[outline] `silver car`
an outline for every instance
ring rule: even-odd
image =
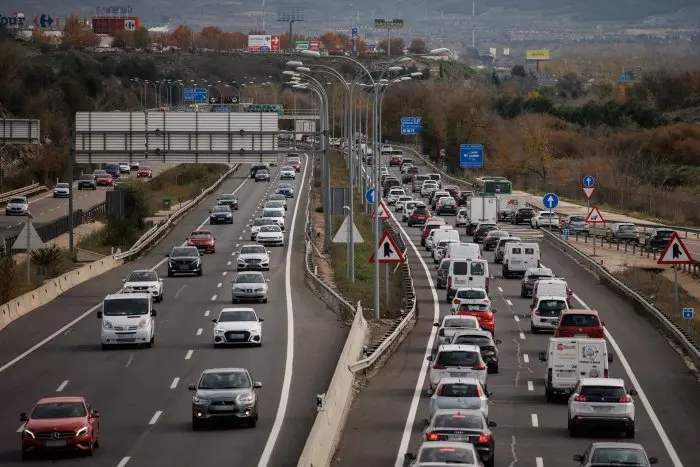
[[[454,344],[446,344],[439,346],[436,356],[427,356],[426,359],[432,363],[429,372],[430,389],[433,390],[437,387],[441,380],[446,377],[477,378],[485,389],[487,386],[487,367],[482,357],[480,348],[474,345]]]
[[[579,463],[579,467],[592,467],[602,465],[611,465],[647,467],[658,463],[658,459],[654,457],[649,457],[642,445],[635,443],[609,442],[596,442],[589,445],[584,453],[580,455],[574,455],[573,460]]]
[[[270,181],[270,174],[269,170],[265,169],[260,169],[262,170],[258,170],[255,174],[255,182],[262,181]]]
[[[248,370],[244,368],[216,368],[203,371],[197,384],[190,384],[188,389],[195,392],[192,401],[192,430],[199,431],[205,423],[220,420],[235,421],[245,423],[251,428],[256,426],[258,419],[258,396],[255,390],[262,387],[262,383],[253,381]]]
[[[29,203],[27,197],[20,196],[22,197],[14,197],[10,199],[6,206],[6,216],[15,215],[29,215]]]
[[[255,241],[259,232],[260,228],[267,225],[276,225],[272,219],[268,218],[258,218],[253,221],[250,227],[251,229],[250,234],[251,232],[250,239],[251,241]]]
[[[479,380],[475,378],[455,378],[449,377],[442,379],[430,400],[430,419],[432,420],[437,410],[446,409],[465,409],[480,410],[488,420],[489,405],[488,407],[490,393],[484,390]]]
[[[269,264],[270,262],[269,253],[263,245],[243,245],[238,253],[237,264],[237,271],[246,270],[269,270]]]
[[[68,197],[69,197],[70,193],[70,185],[67,183],[57,183],[54,188],[53,191],[53,198]]]
[[[231,283],[232,291],[232,303],[236,303],[242,301],[259,301],[265,303],[268,301],[268,285],[269,279],[266,279],[261,272],[239,272],[236,277]]]
[[[586,222],[586,216],[578,216],[574,215],[565,220],[562,226],[563,229],[568,229],[570,233],[588,233],[589,230],[589,226]]]
[[[484,467],[474,445],[469,443],[444,441],[424,441],[416,454],[408,453],[404,455],[403,467],[445,467],[449,466],[462,467]]]
[[[438,345],[442,345],[450,342],[451,338],[460,331],[467,330],[480,330],[481,328],[477,317],[464,315],[448,315],[443,317],[442,322],[437,322],[433,325],[438,328]]]

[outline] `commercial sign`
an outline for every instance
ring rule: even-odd
[[[277,35],[248,35],[248,52],[261,52],[280,51],[280,37]]]
[[[310,40],[310,50],[317,51],[319,51],[321,47],[321,41],[316,39],[317,40]]]
[[[537,49],[533,50],[526,50],[526,60],[545,61],[550,60],[550,51],[547,49]]]
[[[15,14],[12,16],[6,16],[0,15],[0,26],[23,26],[25,21],[25,17],[19,14]]]
[[[402,29],[404,26],[404,19],[374,19],[374,27],[377,29]]]
[[[111,16],[109,15],[118,16],[125,16],[133,14],[133,8],[130,6],[96,6],[95,12],[97,16]]]
[[[280,116],[284,116],[283,106],[278,104],[243,104],[243,112],[260,113],[265,113],[269,112],[278,114]]]

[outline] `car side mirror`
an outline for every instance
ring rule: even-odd
[[[213,318],[211,321],[214,323],[217,323],[218,322],[217,318]]]
[[[100,412],[96,410],[92,409],[89,415],[89,418],[99,418],[100,416]]]
[[[259,323],[260,322],[264,322],[265,319],[263,318],[258,318]]]
[[[488,423],[488,427],[496,427],[498,426],[496,422],[490,421]]]
[[[121,280],[124,284],[126,281],[125,277],[124,279]]]
[[[496,339],[495,342],[498,346],[499,345],[502,343],[502,340],[498,339]]]
[[[601,321],[601,325],[603,326],[607,326],[606,325],[604,321]]]
[[[98,319],[99,319],[103,318],[103,312],[98,310],[96,315]]]
[[[414,461],[416,458],[415,454],[411,453],[407,453],[404,455],[404,459],[407,461]]]
[[[196,389],[196,385],[194,384],[189,384],[188,386],[188,390],[193,391],[197,390]]]
[[[634,389],[630,389],[629,391],[629,395],[632,396],[637,396],[638,394],[638,392]]]
[[[207,212],[212,213],[212,211],[210,210]]]
[[[439,327],[440,325],[440,323],[438,322],[436,322],[434,323],[433,324],[434,327]]]
[[[265,279],[265,282],[270,282],[270,279]]]
[[[649,459],[649,463],[652,464],[657,464],[658,462],[658,458],[654,457],[650,457]]]
[[[22,422],[26,422],[30,419],[28,419],[28,415],[25,413],[21,413],[20,416],[20,421]]]
[[[546,362],[547,358],[546,353],[543,351],[538,353],[539,361],[544,362]]]
[[[614,359],[614,355],[613,354],[609,354],[607,358],[608,362],[608,363],[612,363]]]
[[[427,356],[426,359],[427,361],[431,361],[431,363],[434,359],[434,357],[432,356]]]
[[[157,316],[157,311],[154,309],[152,309],[151,312],[151,316],[153,317]]]
[[[161,278],[159,278],[159,282],[161,282],[162,284],[163,280],[162,278]]]
[[[573,458],[573,460],[579,462],[583,462],[583,456],[581,455],[574,455]]]
[[[260,382],[254,382],[253,384],[253,388],[257,389],[262,388],[262,383]]]

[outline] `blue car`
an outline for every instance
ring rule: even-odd
[[[286,196],[288,198],[293,198],[294,196],[294,191],[293,187],[289,184],[279,184],[276,189],[276,194],[282,194]]]
[[[105,165],[104,170],[114,178],[119,178],[121,172],[118,164],[109,164]]]

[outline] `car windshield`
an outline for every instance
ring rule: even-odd
[[[478,328],[478,322],[474,319],[448,319],[444,321],[444,327],[449,328],[469,328],[474,329]]]
[[[468,414],[451,414],[449,415],[436,415],[433,425],[436,427],[445,428],[460,428],[474,430],[483,430],[483,421],[481,416]]]
[[[585,217],[583,216],[572,216],[571,215],[570,222],[585,222]]]
[[[475,352],[469,351],[453,350],[455,351],[445,351],[439,352],[437,359],[437,363],[446,366],[473,366],[479,363],[479,354]]]
[[[284,203],[280,201],[268,201],[270,202],[266,203],[265,208],[283,208],[285,203]]]
[[[240,254],[265,254],[267,249],[263,246],[257,245],[251,245],[249,246],[245,246],[241,247]]]
[[[225,201],[231,201],[236,199],[235,195],[229,194],[223,194],[225,195],[221,195],[219,199]]]
[[[441,391],[439,395],[442,397],[480,397],[478,386],[476,384],[460,383],[448,383],[441,386]]]
[[[255,312],[251,310],[238,310],[234,311],[225,311],[221,313],[217,321],[220,322],[242,322],[257,321],[257,318]]]
[[[497,238],[510,235],[507,233],[509,232],[501,231],[489,231],[487,235],[490,237],[495,238]]]
[[[249,273],[244,273],[238,275],[235,280],[235,283],[242,284],[259,284],[264,282],[263,276],[259,274]]]
[[[212,237],[212,234],[209,232],[192,232],[191,234],[191,238],[201,239],[210,238]]]
[[[103,312],[104,316],[129,316],[146,315],[149,311],[149,299],[141,298],[120,298],[118,299],[109,299],[104,301],[103,306]]]
[[[281,228],[279,226],[275,225],[269,225],[265,226],[262,226],[259,231],[262,232],[281,232]]]
[[[656,231],[656,235],[660,237],[670,237],[673,235],[674,231],[670,230],[658,230],[660,231]]]
[[[542,279],[549,279],[553,278],[553,275],[540,275],[534,274],[527,277],[527,281],[530,282],[535,282]]]
[[[226,213],[230,212],[230,208],[227,206],[214,206],[212,210],[213,213]]]
[[[481,347],[484,346],[491,346],[491,341],[488,337],[482,336],[460,335],[450,343],[456,344],[460,344],[477,345]]]
[[[271,210],[269,211],[263,211],[262,217],[272,218],[276,218],[283,217],[283,215],[280,211],[276,210]]]
[[[592,326],[596,327],[600,325],[598,317],[594,315],[584,314],[567,314],[562,318],[561,325],[566,326],[575,326],[579,327]]]
[[[148,282],[157,281],[157,274],[153,271],[134,271],[130,273],[127,279],[127,282]]]
[[[199,256],[198,251],[194,248],[174,248],[169,256],[174,257],[197,257]]]
[[[93,176],[89,175],[82,175],[80,178],[80,180],[91,181],[93,178]]]
[[[427,209],[423,208],[416,208],[413,213],[415,215],[425,215],[429,214],[429,211]]]
[[[31,417],[33,419],[51,419],[72,418],[85,417],[87,413],[84,404],[80,402],[59,402],[55,403],[45,403],[37,405],[32,412]]]
[[[270,173],[268,169],[266,168],[262,169],[258,169],[256,173],[256,175],[261,175],[268,174]]]
[[[56,186],[56,188],[60,188],[62,189],[69,188],[69,187],[68,183],[58,183]]]
[[[259,218],[255,220],[254,219],[253,226],[260,226],[271,225],[275,223],[270,219],[264,218],[263,218]]]
[[[561,300],[541,300],[538,305],[538,308],[541,313],[555,313],[558,315],[560,311],[566,309],[566,305],[565,301]]]
[[[201,378],[197,389],[206,390],[217,390],[250,388],[251,384],[249,376],[245,373],[240,371],[235,372],[205,373]]]
[[[476,460],[472,451],[468,449],[457,447],[430,447],[421,449],[418,462],[423,463],[437,463],[460,464],[466,464],[470,465],[475,464]]]
[[[591,457],[591,463],[595,465],[601,464],[606,465],[644,466],[648,465],[645,454],[642,450],[631,448],[612,447],[608,448],[595,448]]]
[[[9,204],[25,204],[27,201],[23,198],[12,198],[11,200],[10,198]]]
[[[456,298],[463,299],[470,299],[474,300],[481,299],[485,299],[487,298],[486,294],[484,290],[469,289],[467,290],[458,290]]]

